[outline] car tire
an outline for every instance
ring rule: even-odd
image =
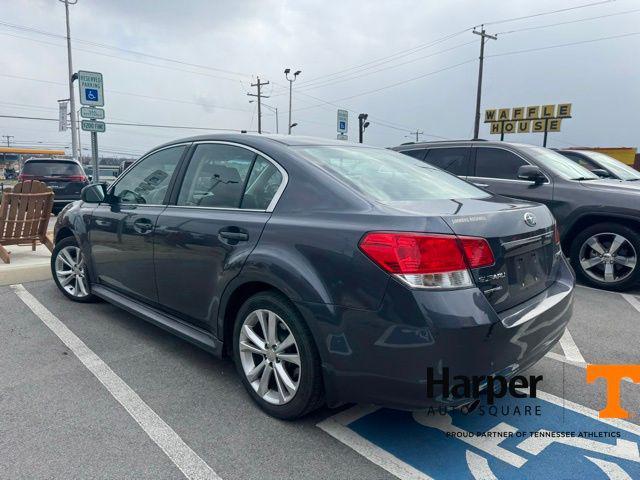
[[[591,286],[607,290],[622,291],[629,289],[640,281],[640,233],[634,229],[614,222],[604,222],[589,227],[580,232],[574,239],[571,245],[570,254],[571,263],[579,279]]]
[[[235,322],[233,340],[233,355],[237,370],[243,384],[251,397],[261,409],[270,415],[281,419],[288,420],[299,418],[321,406],[323,402],[323,387],[319,356],[311,333],[293,304],[284,296],[276,292],[267,291],[259,293],[249,298],[238,311]],[[294,345],[286,346],[280,353],[266,342],[260,346],[261,341],[275,339],[275,345],[284,346],[290,341],[289,335],[293,336]],[[275,322],[274,333],[269,333],[271,322]],[[246,333],[248,327],[257,337]],[[296,352],[298,356],[298,365],[290,360],[295,360]],[[295,386],[295,390],[291,391],[290,386]],[[261,384],[267,384],[263,390]]]
[[[51,256],[51,270],[54,281],[62,293],[68,298],[73,301],[83,303],[95,302],[97,299],[91,292],[91,287],[89,279],[88,268],[80,248],[74,237],[66,237],[56,243]]]

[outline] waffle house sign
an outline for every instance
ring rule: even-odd
[[[500,134],[502,140],[505,134],[524,133],[545,133],[545,145],[547,132],[560,132],[563,119],[571,118],[571,114],[572,104],[566,103],[564,104],[556,104],[494,109],[489,109],[485,110],[485,123],[490,123],[490,134]]]

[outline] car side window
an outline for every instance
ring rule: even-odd
[[[412,150],[400,151],[400,153],[407,155],[420,160],[423,160],[426,152],[425,149],[416,149]]]
[[[242,199],[241,208],[246,209],[251,209],[266,210],[268,207],[283,181],[283,176],[277,167],[263,157],[258,156],[254,164]]]
[[[185,146],[177,146],[164,149],[149,155],[125,173],[111,191],[111,195],[118,198],[120,203],[129,204],[163,204],[170,180],[185,149]]]
[[[436,148],[428,150],[425,160],[428,163],[458,176],[467,176],[469,171],[468,148]]]
[[[225,208],[239,208],[241,203],[245,185],[256,156],[254,152],[238,146],[221,144],[202,144],[197,146],[186,172],[178,197],[177,205]]]
[[[517,172],[520,166],[527,165],[527,162],[513,153],[503,149],[484,147],[478,147],[476,155],[476,161],[475,176],[479,177],[518,180]]]

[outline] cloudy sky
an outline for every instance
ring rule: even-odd
[[[294,133],[336,138],[336,108],[350,110],[350,139],[357,139],[357,113],[368,112],[371,122],[364,141],[378,146],[392,146],[409,140],[409,132],[418,129],[425,132],[424,139],[472,137],[478,63],[479,37],[471,33],[472,26],[485,23],[487,31],[499,36],[486,44],[483,108],[572,102],[574,118],[564,121],[561,133],[550,134],[550,146],[640,146],[639,110],[640,0],[496,1],[463,0],[434,2],[401,0],[338,1],[284,0],[79,0],[71,9],[74,68],[104,73],[107,121],[227,129],[257,130],[256,106],[246,94],[257,76],[270,84],[264,88],[269,106],[278,108],[281,133],[287,128],[288,86],[283,73],[285,66],[303,72],[294,84]],[[64,6],[57,0],[1,0],[0,15],[0,112],[4,115],[57,118],[57,99],[68,98]],[[103,152],[138,155],[161,142],[204,132],[195,130],[108,125],[99,142]],[[59,132],[56,122],[0,118],[0,135],[13,135],[16,144],[70,145],[70,132]],[[275,132],[275,115],[267,109],[263,112],[263,130]],[[514,140],[542,144],[541,134],[509,136]],[[83,132],[82,145],[87,155],[89,136]],[[481,137],[490,138],[486,124],[481,126]]]

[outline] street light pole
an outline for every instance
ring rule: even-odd
[[[290,68],[286,68],[284,71],[286,78],[290,85],[289,92],[289,108],[288,129],[288,133],[290,136],[293,124],[292,121],[292,85],[293,83],[301,72],[301,70],[294,72],[293,77],[289,79],[289,74],[292,70]]]
[[[70,96],[70,112],[72,143],[72,157],[77,160],[78,156],[78,142],[75,112],[76,112],[75,105],[75,99],[73,85],[73,75],[74,75],[72,63],[72,54],[70,34],[69,8],[69,4],[73,5],[77,3],[77,0],[58,0],[65,4],[66,25],[67,39],[68,69],[69,94]]]

